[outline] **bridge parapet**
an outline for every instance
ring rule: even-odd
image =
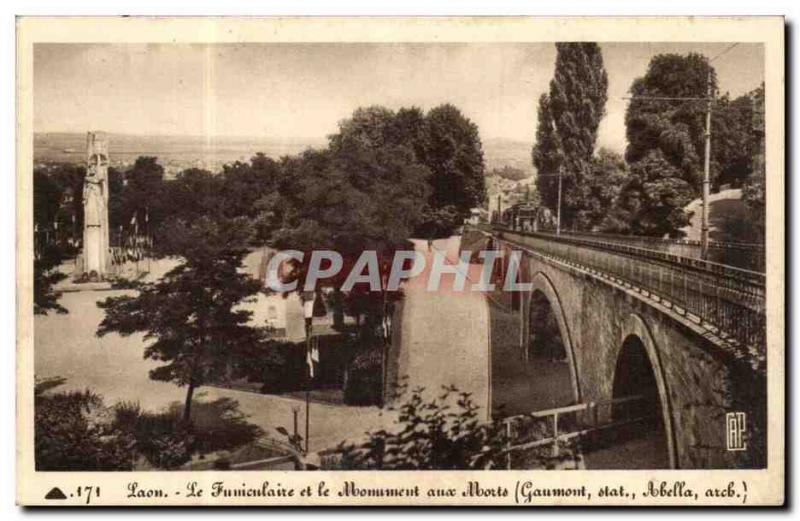
[[[533,253],[579,266],[643,292],[656,301],[684,315],[733,347],[737,356],[748,359],[755,368],[763,369],[766,355],[765,274],[692,258],[681,257],[662,252],[615,243],[544,233],[512,231],[500,229],[495,231],[502,239]]]
[[[685,239],[675,239],[641,236],[602,233],[562,231],[560,236],[619,244],[671,254],[683,258],[702,259],[702,246],[700,241]],[[709,241],[708,248],[708,259],[715,263],[760,272],[765,272],[765,249],[763,244],[726,241]]]

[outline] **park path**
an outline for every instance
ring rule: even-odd
[[[62,315],[54,313],[34,317],[34,342],[35,374],[37,378],[62,377],[67,381],[58,390],[93,390],[110,406],[122,401],[137,402],[146,410],[158,411],[176,402],[183,403],[186,390],[169,383],[153,381],[149,377],[149,371],[159,365],[156,361],[142,359],[145,342],[141,334],[124,337],[113,333],[99,339],[95,333],[104,314],[95,303],[110,296],[123,295],[126,291],[73,291],[64,293],[60,302],[70,313]],[[310,450],[321,450],[335,446],[341,441],[361,438],[365,432],[391,425],[391,416],[376,407],[358,407],[310,403],[311,429]],[[299,424],[302,432],[305,421],[305,404],[302,400],[291,397],[259,394],[212,387],[202,387],[194,394],[197,401],[215,401],[221,398],[229,398],[238,402],[238,410],[246,416],[249,422],[262,428],[269,437],[282,439],[275,429],[282,426],[291,432],[293,421],[293,409],[299,409]],[[153,267],[155,273],[163,273],[174,265],[174,261],[166,260]],[[245,260],[245,269],[254,270],[258,259],[255,253]]]
[[[426,255],[426,268],[421,274],[407,281],[403,287],[405,295],[402,309],[397,360],[397,373],[401,378],[406,376],[409,388],[424,387],[430,398],[437,395],[443,386],[456,385],[459,390],[472,393],[473,402],[480,407],[480,418],[488,419],[490,394],[489,323],[489,309],[483,293],[469,291],[471,284],[476,281],[481,266],[471,264],[465,291],[453,291],[453,275],[443,275],[438,291],[426,291],[434,253],[428,251],[427,241],[413,240],[415,249]],[[450,264],[456,264],[460,242],[460,235],[434,241],[433,249],[445,252]]]

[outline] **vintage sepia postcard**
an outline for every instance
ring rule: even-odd
[[[284,505],[486,506],[607,505],[753,506],[784,503],[784,22],[782,18],[296,18],[20,17],[17,23],[17,502],[51,506]]]

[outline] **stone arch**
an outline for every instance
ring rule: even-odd
[[[531,280],[532,287],[524,300],[524,315],[526,323],[531,310],[532,295],[537,291],[541,292],[549,303],[558,324],[559,332],[567,355],[570,371],[570,376],[575,403],[580,403],[582,396],[573,340],[567,324],[566,316],[559,296],[552,282],[544,272],[538,270]],[[524,351],[528,350],[528,334],[522,341],[522,347]]]
[[[667,448],[669,468],[677,468],[677,452],[675,444],[675,437],[673,427],[672,410],[668,387],[661,363],[660,352],[652,334],[643,319],[638,314],[631,314],[626,319],[623,326],[618,349],[614,358],[616,362],[626,341],[631,337],[637,338],[644,347],[655,377],[662,413],[662,418]]]

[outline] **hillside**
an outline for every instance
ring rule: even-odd
[[[499,138],[485,139],[482,144],[483,146],[485,166],[487,171],[505,166],[509,166],[520,169],[532,176],[535,172],[532,163],[531,155],[532,143],[528,142]]]

